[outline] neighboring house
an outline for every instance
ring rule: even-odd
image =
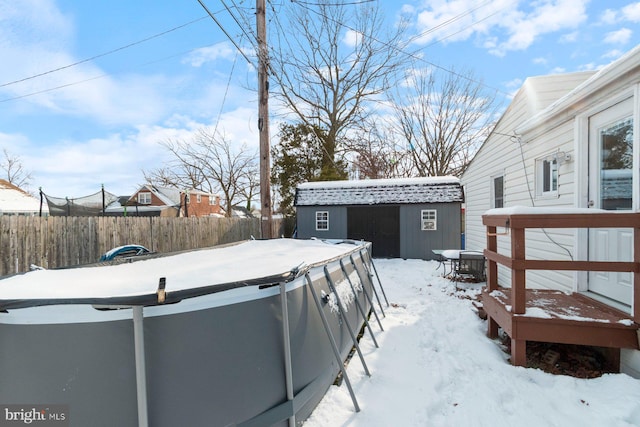
[[[464,197],[458,177],[431,177],[429,178],[381,179],[350,181],[338,181],[305,183],[298,186],[294,203],[296,209],[298,238],[361,239],[373,242],[373,255],[379,257],[394,257],[424,259],[435,259],[433,249],[455,249],[461,247],[461,207]]]
[[[42,214],[44,216],[48,215],[48,207],[46,203],[41,204],[40,201],[23,190],[7,181],[0,178],[0,215],[13,215],[34,216]]]
[[[640,131],[640,46],[597,72],[586,72],[528,78],[461,178],[466,197],[466,238],[469,246],[484,247],[487,240],[487,230],[482,223],[482,214],[492,208],[524,206],[568,208],[590,208],[634,212],[640,212]],[[527,259],[594,260],[596,256],[606,256],[613,261],[630,261],[633,251],[631,233],[618,230],[599,229],[598,233],[568,229],[527,230],[526,249]],[[548,288],[581,293],[626,313],[633,313],[631,273],[575,273],[571,271],[527,271],[527,288]],[[640,351],[622,349],[620,370],[640,377]],[[511,271],[499,266],[498,271],[499,285],[511,286]],[[508,236],[498,238],[498,244],[508,256],[510,251]]]
[[[184,191],[173,188],[160,187],[149,184],[145,184],[123,203],[119,201],[106,208],[106,215],[151,216],[176,217],[197,217],[218,215],[221,211],[219,196],[196,190],[190,190]]]

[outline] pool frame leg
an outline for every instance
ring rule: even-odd
[[[367,252],[367,256],[369,260],[374,272],[380,288],[386,303],[387,307],[390,305],[386,295],[386,293],[380,279],[378,274],[377,269],[369,252]]]
[[[146,378],[145,352],[144,335],[144,323],[143,306],[133,306],[134,345],[135,353],[136,380],[137,400],[138,422],[138,427],[148,427],[148,410],[147,401]]]
[[[366,327],[370,334],[374,344],[376,348],[380,348],[370,325],[368,321],[367,316],[357,296],[357,292],[346,270],[343,260],[341,258],[340,263],[341,269],[344,275],[350,286],[355,298],[355,302],[360,312],[363,317]],[[363,285],[363,293],[364,291],[364,283]]]
[[[342,360],[334,337],[332,333],[327,319],[321,306],[320,301],[315,291],[313,283],[307,271],[305,278],[319,313],[324,327],[332,347],[333,352],[346,384],[352,400],[356,412],[361,412],[358,403]]]
[[[382,325],[379,317],[375,308],[375,305],[371,297],[367,291],[365,285],[364,287],[365,281],[363,276],[367,279],[366,282],[371,284],[373,289],[373,283],[370,277],[367,272],[363,273],[360,272],[354,259],[352,254],[350,258],[352,264],[360,279],[363,284],[364,293],[371,307],[378,324],[381,330],[384,331],[384,329]],[[382,312],[384,316],[384,311],[382,311]],[[380,309],[382,310],[381,304]]]
[[[365,361],[364,356],[361,350],[355,333],[349,322],[347,317],[347,313],[342,303],[340,298],[336,287],[331,277],[327,265],[324,266],[324,271],[327,282],[330,288],[335,295],[339,311],[343,318],[348,331],[351,337],[364,369],[367,376],[371,376]]]
[[[294,398],[293,389],[291,347],[290,338],[289,318],[287,297],[286,292],[286,283],[280,283],[280,292],[282,316],[283,342],[283,346],[285,363],[285,370],[286,392],[288,401],[293,401]],[[296,420],[295,413],[293,413],[289,419],[289,427],[295,427]]]

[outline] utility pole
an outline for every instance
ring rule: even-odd
[[[258,120],[260,155],[260,188],[261,210],[261,232],[262,238],[272,238],[272,218],[270,184],[270,155],[268,93],[269,85],[268,81],[269,59],[266,34],[266,13],[265,0],[256,0],[256,20],[258,53],[258,81],[259,103],[259,116]]]

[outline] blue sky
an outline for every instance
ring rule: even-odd
[[[160,142],[170,140],[189,140],[193,131],[203,126],[218,126],[230,140],[258,147],[257,112],[255,72],[196,0],[175,2],[102,0],[88,2],[69,0],[0,0],[0,147],[21,158],[24,167],[32,172],[31,190],[41,189],[52,196],[78,197],[99,191],[102,183],[110,193],[129,195],[143,183],[142,169],[159,168],[168,157]],[[378,0],[391,26],[400,14],[410,18],[409,34],[416,36],[414,44],[426,62],[450,69],[468,69],[487,85],[498,90],[505,106],[527,76],[599,69],[640,43],[640,2],[621,0],[551,0],[529,1],[505,0],[436,0],[416,1]],[[250,44],[224,6],[243,11],[253,25],[254,0],[206,0],[205,4],[240,47],[247,48]],[[268,1],[267,15],[280,14],[301,5],[289,0]],[[308,5],[316,0],[297,0]]]

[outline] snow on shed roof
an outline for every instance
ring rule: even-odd
[[[309,206],[393,204],[442,203],[463,202],[463,194],[459,179],[452,176],[435,177],[361,180],[355,181],[328,181],[304,183],[299,185],[296,192],[295,206]]]

